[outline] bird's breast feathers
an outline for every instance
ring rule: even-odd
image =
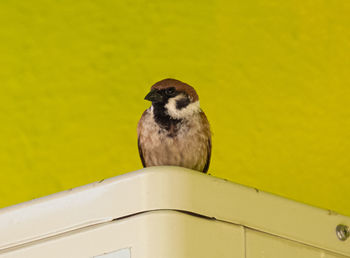
[[[208,148],[208,143],[210,140],[210,133],[209,124],[203,112],[194,113],[190,120],[182,120],[182,121],[173,125],[168,128],[161,127],[155,120],[153,115],[152,108],[148,108],[144,113],[138,124],[139,146],[141,148],[144,160],[147,166],[168,165],[172,165],[188,167],[193,169],[202,170],[207,161],[208,154],[210,151]]]

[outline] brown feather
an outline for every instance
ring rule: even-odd
[[[146,167],[145,161],[142,149],[140,143],[140,137],[138,137],[138,146],[139,154],[143,167]]]
[[[197,101],[199,98],[194,88],[191,86],[185,83],[175,79],[168,78],[160,81],[154,84],[151,88],[151,90],[154,89],[160,90],[165,89],[171,87],[173,87],[178,91],[187,93],[191,100],[193,102]]]
[[[203,172],[206,173],[208,171],[210,163],[211,157],[212,142],[211,141],[211,134],[209,122],[204,112],[201,112],[201,117],[203,121],[206,126],[205,128],[205,132],[208,138],[207,151],[207,159],[205,165],[203,169]]]
[[[146,166],[145,160],[142,148],[142,143],[140,141],[140,137],[142,136],[143,126],[143,122],[144,122],[147,110],[145,110],[142,115],[138,123],[137,129],[138,139],[138,147],[139,153],[143,167],[147,167]]]

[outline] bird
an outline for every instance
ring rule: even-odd
[[[168,78],[155,83],[151,88],[150,92],[143,98],[151,102],[151,106],[144,111],[137,125],[138,145],[139,153],[143,167],[160,166],[176,166],[183,167],[205,173],[207,173],[210,163],[212,146],[210,125],[206,116],[200,107],[198,95],[193,87],[179,80]]]

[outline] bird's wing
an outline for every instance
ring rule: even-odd
[[[211,155],[211,138],[208,139],[207,150],[207,159],[205,165],[203,169],[203,173],[207,173],[210,163]]]
[[[204,131],[208,138],[207,145],[207,156],[205,165],[203,169],[203,173],[207,173],[207,172],[209,168],[211,156],[211,151],[212,147],[211,136],[210,126],[206,116],[204,112],[202,112],[200,113],[203,120],[204,121],[205,129]]]
[[[142,115],[138,123],[137,129],[138,139],[138,147],[139,153],[143,167],[146,167],[144,155],[142,148],[141,138],[143,129],[143,123],[145,122],[145,118],[148,113],[148,110],[145,110]]]
[[[140,143],[140,137],[138,137],[138,147],[139,153],[143,167],[147,167],[146,166],[142,150]]]

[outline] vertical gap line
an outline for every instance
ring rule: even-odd
[[[244,237],[243,235],[244,247],[244,258],[247,258],[247,238],[246,234],[247,236],[246,232],[247,234],[246,229],[246,227],[242,226],[243,227],[243,231]]]

